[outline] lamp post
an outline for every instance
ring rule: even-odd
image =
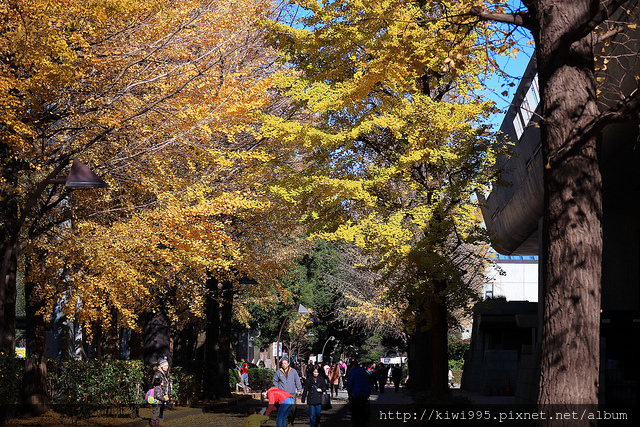
[[[44,298],[37,290],[37,283],[31,280],[25,280],[26,324],[26,343],[25,366],[23,377],[23,402],[26,413],[38,415],[47,411],[50,403],[46,392],[45,333],[45,320],[37,314],[38,309],[44,307]],[[38,200],[48,185],[64,184],[68,188],[104,188],[109,186],[85,165],[75,159],[67,176],[58,176],[69,163],[65,161],[60,164],[42,181],[38,185],[33,193],[26,202],[21,215],[12,232],[9,251],[14,251],[14,257],[19,253],[18,244],[21,230]],[[15,346],[15,326],[12,331],[11,342],[3,342],[3,347]],[[6,257],[1,268],[3,272],[9,268]],[[3,332],[7,332],[9,324],[2,324]],[[6,282],[2,282],[2,293],[5,289]],[[5,336],[9,338],[8,332]]]
[[[329,341],[332,341],[336,339],[334,336],[330,336],[326,341],[323,347],[322,351],[323,363],[324,361],[324,353],[326,346]]]
[[[280,348],[281,334],[284,326],[287,320],[292,313],[297,311],[299,313],[309,314],[311,312],[301,304],[297,307],[292,308],[283,321],[279,331],[278,339],[276,349],[276,364],[280,355]]]
[[[305,330],[307,324],[311,321],[315,324],[323,323],[322,322],[321,318],[320,320],[316,315],[313,315],[313,316],[307,319],[300,330],[300,332],[296,335],[295,342],[295,348],[298,353],[299,353],[300,345],[300,338],[302,334]]]
[[[69,174],[65,176],[60,174],[68,164],[68,159],[55,166],[57,167],[40,182],[25,203],[19,218],[7,229],[9,237],[4,246],[2,255],[2,265],[0,269],[0,349],[13,354],[15,345],[15,315],[11,321],[11,316],[5,318],[5,301],[7,297],[6,293],[10,280],[15,280],[14,273],[16,269],[18,253],[20,252],[19,242],[23,226],[38,200],[49,184],[63,184],[68,188],[104,188],[109,186],[99,177],[85,165],[74,158]],[[12,288],[9,292],[16,292]],[[14,279],[8,279],[11,275]]]

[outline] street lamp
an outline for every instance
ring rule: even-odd
[[[307,319],[300,330],[300,331],[296,336],[295,341],[292,341],[293,344],[294,342],[296,347],[295,347],[297,352],[299,352],[300,344],[300,338],[302,334],[306,329],[306,325],[311,321],[315,324],[323,323],[322,322],[321,318],[320,320],[316,315],[313,315],[313,316]],[[307,335],[309,335],[313,336],[314,335],[310,333]]]
[[[280,346],[281,334],[284,326],[287,320],[291,314],[297,310],[298,314],[299,313],[309,314],[311,312],[301,304],[296,308],[295,306],[290,312],[289,312],[283,321],[279,331],[278,340],[276,348],[276,362],[277,364],[277,359],[280,355]]]
[[[0,346],[6,349],[9,344],[13,347],[14,343],[7,343],[3,342],[5,330],[7,327],[5,316],[5,294],[7,286],[7,279],[9,271],[16,268],[17,258],[17,245],[21,234],[22,228],[35,205],[47,186],[51,184],[63,184],[68,188],[103,188],[108,187],[107,183],[99,177],[85,165],[76,159],[74,159],[69,174],[65,176],[60,174],[68,164],[68,158],[58,165],[36,187],[34,191],[25,203],[20,216],[10,229],[8,242],[5,246],[5,252],[1,255],[3,259],[0,269],[0,333]],[[15,330],[10,334],[14,336]]]
[[[321,353],[323,358],[323,363],[324,361],[324,354],[325,348],[328,342],[337,339],[333,336],[330,336],[326,341],[324,345]]]
[[[16,246],[19,240],[22,228],[31,212],[48,185],[64,184],[68,188],[104,188],[109,186],[85,165],[75,158],[67,176],[58,175],[68,166],[68,159],[59,164],[45,179],[40,182],[25,204],[19,219],[11,231],[10,244],[5,255],[0,273],[2,277],[0,281],[0,331],[4,332],[8,325],[4,324],[4,302],[6,282],[5,274],[11,266],[8,262],[15,263],[18,254]],[[45,340],[45,323],[42,317],[36,315],[37,306],[45,304],[42,296],[34,292],[35,284],[30,282],[25,284],[25,300],[27,305],[25,333],[26,337],[26,366],[33,366],[33,371],[27,380],[26,375],[23,389],[28,412],[33,411],[40,412],[42,404],[35,403],[45,401],[46,391],[44,383],[35,379],[46,377]],[[3,341],[2,346],[6,348],[9,344],[15,347],[15,327],[11,336],[13,342],[7,343]]]

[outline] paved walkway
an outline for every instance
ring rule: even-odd
[[[384,393],[374,392],[370,395],[370,427],[390,427],[401,426],[405,427],[422,426],[429,415],[431,408],[424,408],[419,405],[415,405],[411,396],[401,387],[398,393],[391,387],[386,387]],[[195,409],[177,412],[166,416],[166,420],[178,419],[183,417],[205,413],[246,414],[248,407],[252,406],[259,410],[267,406],[267,402],[261,401],[258,394],[252,395],[243,395],[229,405],[218,405],[200,409]],[[351,427],[351,417],[348,406],[348,396],[346,391],[340,391],[337,396],[332,396],[332,409],[322,411],[321,425],[336,427]],[[481,396],[477,394],[453,388],[452,395],[466,397],[472,406],[464,409],[471,409],[477,405],[508,405],[514,402],[514,397],[488,396]],[[304,427],[309,425],[309,412],[306,404],[301,404],[298,398],[296,417],[294,426]],[[148,425],[148,419],[125,424],[128,427],[143,427]],[[450,425],[445,422],[438,425]]]
[[[384,394],[373,392],[369,399],[371,411],[371,427],[393,427],[400,424],[393,422],[389,422],[388,415],[390,411],[403,411],[411,405],[413,399],[409,396],[402,387],[397,394],[393,387],[387,387]],[[351,418],[348,406],[348,396],[346,391],[339,391],[337,397],[332,395],[332,408],[328,410],[323,410],[321,417],[321,425],[336,427],[351,427]],[[235,409],[230,407],[226,409],[221,408],[216,410],[211,411],[229,413],[233,412],[246,413],[248,406],[254,406],[258,410],[266,407],[267,403],[255,398],[242,403],[242,405]],[[309,413],[307,404],[303,404],[298,400],[294,427],[301,427],[309,425]],[[381,421],[380,417],[381,412],[384,416]]]

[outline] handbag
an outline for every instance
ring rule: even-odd
[[[321,396],[321,407],[323,410],[327,410],[332,408],[331,399],[330,395],[326,393],[323,393]]]

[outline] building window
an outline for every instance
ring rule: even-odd
[[[518,141],[524,132],[525,127],[529,124],[538,105],[540,100],[539,91],[538,77],[536,73],[520,105],[517,109],[516,116],[513,123]]]
[[[519,113],[517,113],[515,119],[514,117],[513,123],[516,133],[516,134],[518,141],[521,137],[524,131],[524,127],[522,123],[522,120]]]
[[[489,283],[490,284],[485,284],[484,294],[484,298],[487,299],[492,299],[493,297],[494,292],[493,287],[494,287],[493,284]]]

